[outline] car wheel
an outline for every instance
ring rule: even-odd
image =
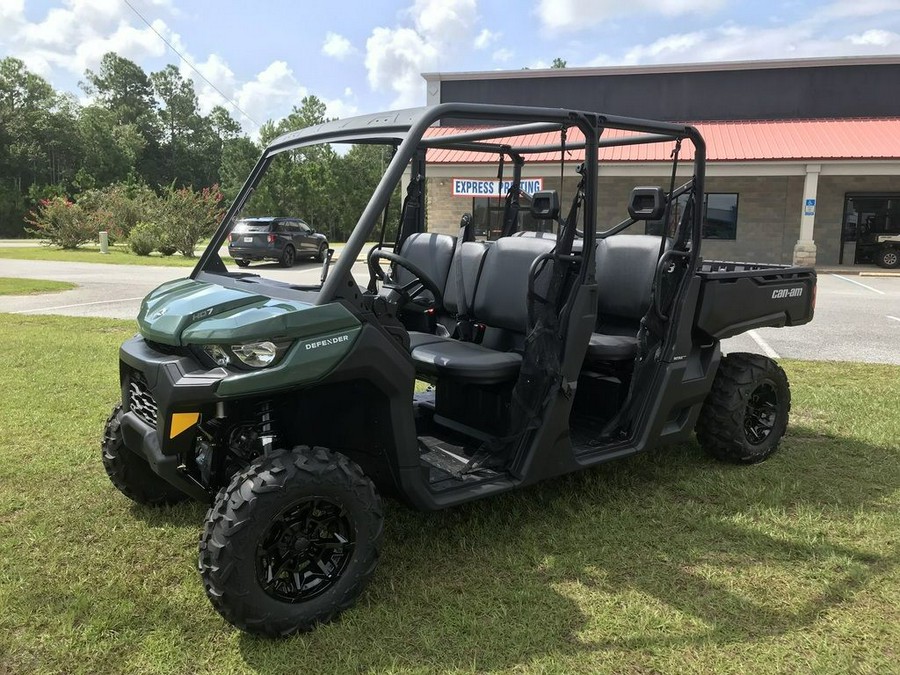
[[[876,261],[879,266],[890,269],[894,269],[900,267],[900,250],[886,247],[881,249],[876,256]]]
[[[199,570],[207,596],[217,611],[231,624],[247,632],[273,636],[283,636],[312,629],[331,620],[354,604],[376,569],[383,532],[383,506],[371,480],[347,456],[319,447],[298,446],[292,450],[280,449],[258,459],[232,478],[229,485],[221,490],[208,512],[199,547]]]
[[[245,259],[235,259],[235,261],[238,267],[245,268],[249,266],[250,265],[250,261]]]
[[[732,353],[722,358],[712,388],[703,405],[696,428],[697,440],[705,450],[720,460],[746,464],[760,462],[775,452],[787,427],[791,401],[788,379],[782,368],[772,359],[758,354]]]
[[[323,242],[319,247],[318,251],[315,258],[317,262],[324,262],[327,252],[327,247],[328,249],[327,243]]]
[[[285,246],[285,248],[279,260],[280,266],[287,268],[293,267],[295,260],[295,250],[292,245]]]

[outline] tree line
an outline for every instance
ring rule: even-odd
[[[21,60],[10,57],[0,60],[0,237],[18,237],[33,232],[48,204],[63,210],[67,202],[85,209],[84,227],[104,226],[97,213],[110,215],[118,221],[106,224],[126,238],[136,223],[154,219],[153,213],[139,213],[149,193],[165,203],[190,202],[189,192],[197,192],[208,203],[210,194],[219,196],[223,207],[235,196],[267,143],[282,133],[326,121],[326,105],[315,96],[306,96],[285,119],[263,123],[256,141],[247,136],[226,108],[218,105],[203,115],[193,83],[172,64],[149,75],[137,64],[112,52],[105,54],[96,72],[88,69],[79,85],[90,101],[82,106],[73,95],[56,91],[45,79],[30,71]],[[336,241],[349,235],[389,157],[389,150],[376,146],[356,146],[342,155],[329,146],[317,146],[279,155],[245,210],[245,215],[277,215],[301,217]],[[108,194],[123,210],[98,207]],[[59,214],[79,214],[76,208]]]

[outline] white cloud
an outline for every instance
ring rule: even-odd
[[[900,42],[900,34],[879,29],[871,29],[859,34],[854,34],[847,36],[847,40],[856,45],[872,45],[882,47],[886,47]]]
[[[238,105],[257,122],[262,122],[268,119],[282,117],[292,105],[299,104],[301,99],[308,94],[308,90],[299,84],[292,70],[286,62],[279,60],[273,62],[251,80],[238,87],[235,93],[234,98]]]
[[[674,16],[691,13],[703,13],[718,10],[726,0],[632,0],[626,3],[619,0],[538,0],[536,13],[545,27],[556,30],[577,30],[592,27],[610,18],[636,14],[644,14]]]
[[[492,31],[484,27],[474,40],[473,45],[475,49],[482,50],[487,48],[502,36],[502,33]]]
[[[356,52],[356,50],[347,38],[339,34],[332,32],[328,32],[322,46],[322,53],[333,58],[340,60],[344,59]]]
[[[795,21],[746,25],[729,22],[713,28],[667,35],[646,44],[638,44],[619,56],[604,51],[586,64],[593,66],[628,65],[650,63],[667,63],[876,55],[896,55],[900,50],[900,35],[896,28],[900,21],[898,0],[835,0]],[[562,2],[577,2],[581,0],[558,0]],[[539,0],[546,4],[553,0]]]
[[[505,63],[509,61],[513,58],[514,54],[512,50],[505,48],[501,48],[492,52],[492,60],[498,63]]]
[[[437,69],[441,63],[458,55],[470,45],[477,17],[476,0],[417,0],[404,14],[412,19],[412,26],[378,27],[373,30],[366,43],[365,63],[369,85],[374,90],[391,90],[395,96],[392,106],[405,107],[424,103],[425,89],[420,73]]]

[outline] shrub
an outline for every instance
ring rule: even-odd
[[[151,189],[143,185],[117,183],[106,187],[98,191],[94,214],[98,229],[108,231],[111,238],[128,238],[133,228],[139,223],[153,219],[159,207],[159,199]]]
[[[37,207],[28,214],[25,221],[34,226],[26,231],[39,237],[47,239],[51,245],[59,246],[65,249],[75,249],[81,244],[96,239],[96,230],[91,221],[80,207],[65,197],[53,197],[40,200]]]
[[[153,251],[159,247],[159,241],[158,228],[151,223],[141,221],[132,228],[128,240],[129,246],[133,253],[139,256],[149,256]]]
[[[217,185],[197,192],[189,188],[176,189],[173,185],[169,187],[162,199],[158,223],[161,229],[161,240],[168,247],[172,247],[186,257],[193,258],[195,248],[201,239],[212,234],[222,215],[220,204],[222,197]]]

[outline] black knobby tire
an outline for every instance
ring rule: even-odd
[[[718,459],[745,464],[760,462],[775,452],[787,427],[790,408],[790,391],[787,377],[782,368],[773,360],[762,355],[746,353],[732,353],[722,358],[711,391],[705,401],[696,426],[697,438],[703,448]]]
[[[329,622],[354,604],[376,569],[383,532],[383,514],[381,501],[372,483],[357,465],[343,455],[318,447],[298,446],[291,451],[280,449],[256,460],[245,470],[235,475],[228,486],[220,491],[207,515],[199,546],[199,571],[208,597],[215,608],[229,623],[247,632],[272,636],[284,636],[313,629],[317,624]],[[322,582],[325,589],[292,602],[278,595],[284,590],[275,585],[267,589],[266,547],[277,527],[283,538],[291,536],[284,550],[293,551],[311,535],[292,523],[288,528],[282,525],[286,517],[311,502],[335,504],[344,522],[349,523],[345,533],[351,544],[342,563],[335,565],[336,574]],[[293,562],[284,573],[287,580],[293,579],[297,563]],[[279,560],[279,570],[284,569],[290,553]]]
[[[249,266],[250,265],[250,261],[245,259],[235,259],[235,261],[238,267],[245,268]]]
[[[103,465],[112,484],[124,495],[136,503],[152,506],[164,506],[186,501],[189,497],[167,482],[153,471],[145,459],[128,449],[123,442],[120,425],[121,405],[116,405],[105,425],[101,447]]]
[[[885,247],[879,250],[876,259],[879,266],[890,269],[895,269],[900,267],[900,249],[896,248]]]
[[[285,247],[279,260],[279,264],[283,267],[288,268],[293,267],[295,261],[296,253],[294,248],[290,245]]]
[[[314,259],[318,262],[324,262],[327,252],[327,243],[322,243],[319,247],[318,251]]]

